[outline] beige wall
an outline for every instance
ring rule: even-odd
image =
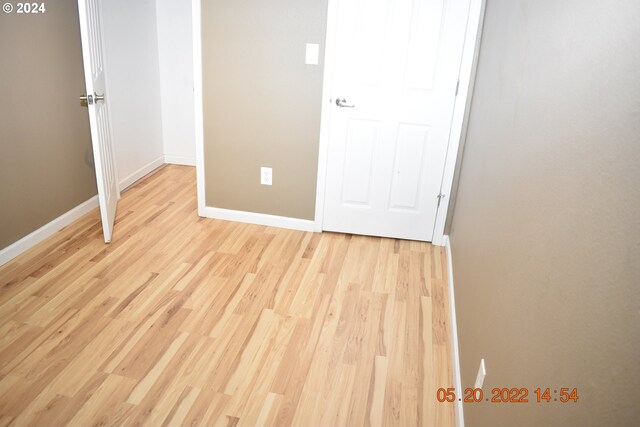
[[[87,110],[81,106],[77,96],[85,92],[78,19],[77,2],[72,0],[46,2],[46,13],[39,15],[0,14],[0,249],[5,247],[95,195],[96,191]]]
[[[453,260],[463,383],[463,387],[472,387],[481,357],[486,359],[488,373],[484,389],[487,394],[494,387],[529,387],[531,400],[535,387],[578,387],[579,403],[469,404],[464,407],[467,427],[490,426],[637,426],[640,421],[638,390],[640,383],[640,63],[640,4],[637,0],[567,1],[488,0],[475,89],[452,231]]]
[[[323,65],[305,65],[305,43],[319,43],[323,57],[327,9],[326,0],[282,0],[274,1],[244,0],[240,1],[202,0],[204,125],[206,197],[206,206],[308,219],[314,218]],[[260,166],[273,167],[273,186],[260,185]]]

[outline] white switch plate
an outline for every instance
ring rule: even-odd
[[[482,388],[484,380],[486,375],[486,371],[485,362],[483,358],[482,357],[480,364],[475,383],[475,388]]]
[[[261,184],[264,185],[272,185],[272,168],[268,167],[261,167]]]
[[[316,44],[307,43],[306,46],[306,52],[305,63],[308,65],[318,65],[319,61],[319,46],[320,45]]]

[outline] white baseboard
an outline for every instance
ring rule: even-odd
[[[164,164],[165,162],[164,156],[161,156],[156,159],[145,165],[125,178],[120,180],[119,185],[119,189],[121,192],[133,184],[153,171]]]
[[[205,207],[200,212],[201,216],[218,219],[269,226],[306,231],[315,231],[315,221],[286,217],[257,213],[209,207]]]
[[[50,222],[0,251],[0,266],[6,263],[60,230],[99,206],[97,194],[96,195]]]
[[[445,235],[443,239],[446,253],[448,270],[448,279],[450,310],[450,316],[452,348],[452,355],[453,375],[454,385],[456,389],[456,396],[463,396],[463,392],[461,382],[461,376],[459,350],[458,342],[457,321],[455,306],[453,269],[451,245],[449,236]],[[456,427],[464,427],[463,404],[461,401],[456,401],[454,409],[456,423]]]
[[[165,155],[164,158],[164,162],[168,164],[182,165],[189,166],[194,166],[196,165],[196,161],[195,157],[177,156],[169,155]]]

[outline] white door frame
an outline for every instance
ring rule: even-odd
[[[194,117],[195,127],[196,161],[197,195],[198,216],[206,217],[205,169],[204,168],[204,130],[203,107],[202,57],[201,13],[201,0],[192,0],[192,20],[193,42],[193,61],[194,83]]]
[[[477,51],[485,0],[471,0],[470,5],[459,75],[458,93],[455,100],[454,109],[441,187],[441,193],[446,197],[437,210],[432,243],[439,246],[444,246],[444,232],[457,159],[467,107],[469,92],[474,75],[474,61]],[[328,8],[327,31],[325,45],[325,54],[321,118],[315,217],[315,231],[319,232],[323,231],[328,152],[330,121],[332,106],[330,102],[332,91],[337,23],[337,5],[339,0],[328,0]]]
[[[437,211],[432,243],[441,246],[445,244],[444,231],[449,205],[449,197],[451,193],[464,122],[467,114],[471,84],[474,77],[474,62],[477,51],[485,0],[471,0],[459,77],[458,94],[455,101],[453,116],[440,192],[446,196]],[[311,229],[321,233],[323,225],[329,139],[330,103],[335,53],[335,42],[337,26],[337,5],[339,0],[328,0],[327,33],[326,32],[322,99],[316,195],[315,219],[310,228],[307,221],[259,215],[249,215],[246,222],[261,222],[267,217],[264,222],[270,225],[301,229]],[[194,97],[198,215],[205,217],[217,217],[205,203],[204,137],[202,63],[201,14],[201,0],[192,0],[194,83]],[[297,224],[301,221],[306,224]]]

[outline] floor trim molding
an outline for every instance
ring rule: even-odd
[[[167,164],[171,164],[189,166],[194,166],[196,165],[196,161],[195,157],[165,155],[164,158],[164,162]]]
[[[446,254],[448,271],[448,283],[450,307],[451,341],[452,339],[452,358],[454,387],[456,388],[456,396],[462,396],[461,373],[459,351],[457,325],[454,292],[454,282],[451,243],[448,234],[443,237]],[[454,409],[455,417],[456,427],[464,427],[463,403],[456,400]]]
[[[140,168],[139,169],[123,179],[119,180],[119,189],[121,193],[123,191],[159,167],[165,164],[165,156],[161,156]]]
[[[0,266],[3,265],[44,240],[99,206],[97,195],[77,206],[36,230],[5,248],[0,251]]]
[[[266,214],[216,208],[206,206],[201,213],[203,217],[232,221],[284,228],[305,231],[315,231],[315,222],[310,220],[271,215]]]

